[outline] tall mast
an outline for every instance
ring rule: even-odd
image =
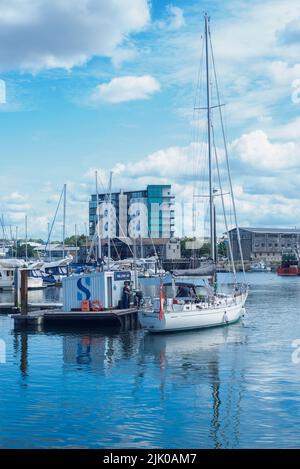
[[[48,237],[47,244],[49,244],[49,258],[51,262],[52,253],[51,255],[51,241],[50,239],[51,235],[50,224],[48,221]],[[46,249],[45,252],[46,254]]]
[[[28,257],[28,238],[27,221],[27,215],[25,215],[25,259],[27,263]]]
[[[108,218],[108,262],[107,267],[108,265],[108,270],[110,269],[110,265],[111,249],[111,203],[112,199],[111,195],[112,189],[112,171],[110,171],[109,186],[109,199]]]
[[[182,223],[182,238],[186,237],[185,236],[185,229],[184,225],[185,221],[184,206],[184,200],[182,199],[181,203],[181,207]]]
[[[18,226],[16,226],[16,232],[15,230],[16,234],[15,243],[16,248],[15,252],[15,256],[17,259],[18,253]]]
[[[216,252],[214,228],[214,201],[213,192],[212,169],[212,162],[211,139],[211,115],[210,92],[210,87],[209,64],[209,49],[208,45],[209,39],[208,40],[209,32],[209,18],[207,14],[205,14],[205,44],[206,66],[206,88],[207,120],[208,146],[209,175],[209,194],[210,216],[210,235],[211,257],[215,262],[216,258]]]
[[[99,200],[98,181],[98,172],[96,169],[95,174],[96,194],[96,208],[97,228],[97,235],[98,255],[98,259],[101,259],[102,255],[101,248],[100,226],[100,211]]]
[[[67,186],[68,185],[64,184],[63,189],[63,259],[65,256],[65,244],[66,226],[66,194]]]
[[[78,261],[78,254],[77,250],[78,246],[77,231],[77,224],[75,224],[75,245],[76,251],[75,256],[76,264]]]

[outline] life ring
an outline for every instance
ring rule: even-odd
[[[102,301],[97,300],[93,300],[91,303],[92,309],[92,311],[99,311],[103,310],[103,306],[101,302]]]

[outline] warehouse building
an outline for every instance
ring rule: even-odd
[[[279,262],[281,259],[282,251],[285,249],[291,249],[300,246],[300,229],[260,228],[240,227],[240,234],[244,260],[249,261],[262,260],[272,262]],[[237,233],[236,228],[229,231],[229,235],[232,243],[234,261],[240,259],[238,246]]]

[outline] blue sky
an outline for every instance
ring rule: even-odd
[[[148,183],[172,183],[178,201],[192,202],[193,180],[199,177],[194,170],[191,147],[195,125],[192,112],[195,85],[201,54],[204,10],[210,14],[213,44],[225,107],[227,133],[240,221],[241,225],[299,226],[300,210],[299,201],[300,133],[300,67],[299,56],[300,4],[292,0],[275,0],[262,2],[238,0],[211,1],[113,0],[0,0],[0,76],[7,90],[0,93],[0,144],[1,160],[0,183],[0,210],[7,224],[18,225],[22,234],[24,215],[28,215],[30,236],[45,236],[63,183],[68,183],[68,233],[72,233],[76,222],[81,232],[88,217],[88,198],[94,187],[94,169],[98,169],[105,186],[109,170],[114,170],[114,188],[139,188]],[[56,238],[61,236],[61,226],[56,226]],[[191,226],[188,216],[187,232]]]

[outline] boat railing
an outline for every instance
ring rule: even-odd
[[[193,305],[197,305],[201,308],[205,308],[213,306],[218,307],[230,306],[234,304],[238,304],[240,300],[241,296],[245,294],[247,290],[238,290],[232,295],[222,294],[215,296],[214,295],[200,296],[194,298],[188,297],[182,297],[164,298],[163,303],[164,308],[167,308],[167,310],[172,310],[178,306]],[[160,304],[160,298],[147,296],[143,298],[141,305],[141,309],[144,311],[159,310]]]

